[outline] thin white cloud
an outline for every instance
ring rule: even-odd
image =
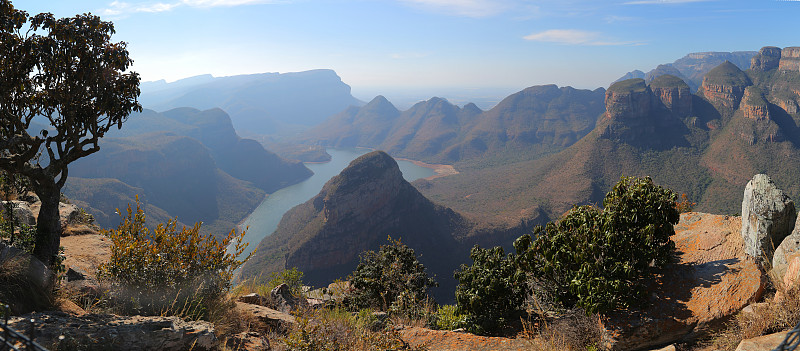
[[[509,8],[507,1],[499,0],[399,0],[400,2],[434,11],[453,15],[469,17],[488,17],[503,12]]]
[[[634,1],[625,2],[624,4],[633,5],[638,5],[659,4],[677,4],[690,3],[699,2],[716,1],[714,0],[638,0]]]
[[[115,16],[134,13],[154,13],[170,11],[178,7],[185,6],[201,8],[222,7],[228,7],[246,5],[283,3],[289,1],[271,0],[181,0],[167,3],[161,2],[142,2],[132,3],[120,1],[114,1],[109,4],[107,8],[102,9],[98,12],[102,15]]]
[[[642,43],[630,42],[613,41],[602,37],[601,33],[597,32],[586,31],[570,29],[552,29],[524,36],[523,39],[531,41],[546,42],[569,45],[609,46],[620,46],[643,45]]]

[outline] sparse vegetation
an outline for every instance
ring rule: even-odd
[[[726,328],[712,335],[707,343],[721,350],[735,350],[739,343],[743,340],[791,329],[795,327],[800,320],[800,287],[787,288],[780,279],[773,279],[772,284],[776,289],[775,295],[764,299],[763,303],[753,304],[748,311],[741,311],[727,324]]]
[[[112,296],[124,311],[145,314],[174,314],[208,318],[208,313],[223,297],[223,293],[229,289],[233,272],[245,261],[236,259],[248,244],[241,242],[245,232],[231,231],[224,240],[218,241],[212,236],[199,235],[200,223],[191,228],[184,227],[178,232],[175,220],[160,224],[151,232],[145,225],[145,214],[137,200],[135,212],[129,204],[126,217],[121,214],[122,221],[116,229],[103,232],[112,240],[110,260],[99,268],[99,276],[112,284]],[[228,254],[227,246],[233,244],[234,250]]]
[[[274,345],[275,350],[320,351],[351,350],[382,350],[386,351],[399,350],[424,350],[424,348],[414,348],[400,338],[397,332],[392,330],[385,330],[377,332],[371,330],[374,320],[366,317],[372,315],[366,309],[363,313],[353,314],[344,309],[338,308],[329,309],[309,310],[297,315],[298,323],[282,340],[284,345]]]

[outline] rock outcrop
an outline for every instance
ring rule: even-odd
[[[793,201],[778,188],[767,175],[757,174],[748,183],[745,189],[742,205],[742,222],[741,235],[744,241],[745,252],[752,257],[760,260],[764,258],[768,262],[772,260],[772,255],[774,250],[792,230],[797,216]]]
[[[690,116],[692,112],[692,95],[690,87],[680,78],[673,75],[666,74],[658,76],[652,80],[649,86],[653,93],[667,109],[677,116],[682,117]]]
[[[745,73],[732,63],[727,61],[708,72],[704,78],[699,92],[709,101],[716,106],[718,106],[733,110],[737,109],[744,94],[745,87],[753,84]]]
[[[292,315],[263,306],[240,302],[236,302],[235,310],[247,316],[251,316],[257,320],[261,324],[268,329],[279,331],[283,331],[287,330],[297,322]]]
[[[606,92],[606,113],[600,122],[602,130],[601,134],[602,138],[622,141],[637,146],[654,147],[671,146],[682,140],[680,129],[685,127],[678,118],[688,115],[692,109],[691,96],[687,85],[678,78],[670,75],[663,75],[655,78],[655,90],[648,86],[643,79],[633,79],[615,83]]]
[[[778,67],[781,59],[781,49],[777,47],[771,46],[767,46],[761,48],[758,53],[751,60],[751,64],[750,68],[755,71],[768,71],[774,69]]]
[[[780,60],[779,69],[783,71],[793,71],[797,72],[800,71],[800,47],[787,47],[782,50]]]
[[[794,227],[790,234],[782,240],[775,250],[772,260],[772,267],[778,277],[783,277],[789,263],[796,257],[800,257],[800,225],[797,224],[800,222],[800,216],[797,221],[795,221]]]
[[[757,121],[770,119],[769,106],[760,89],[754,86],[747,86],[745,89],[742,101],[740,107],[746,119],[747,118],[752,119]]]
[[[606,92],[605,100],[606,112],[604,117],[609,123],[603,134],[605,137],[630,141],[640,141],[655,133],[655,127],[651,113],[654,101],[652,92],[643,79],[631,79],[613,84]]]
[[[757,337],[750,339],[742,340],[734,351],[771,351],[775,349],[783,342],[789,332],[787,331],[780,332]]]
[[[53,272],[39,260],[26,252],[14,247],[8,246],[0,240],[0,267],[2,267],[2,275],[0,275],[0,301],[9,305],[13,314],[23,314],[50,305],[53,276]]]
[[[22,224],[32,227],[36,225],[36,219],[32,211],[28,202],[15,200],[13,201],[3,201],[0,204],[0,215],[4,221],[8,221],[10,218],[7,211],[7,207],[10,206],[15,222],[15,226]]]
[[[185,321],[179,317],[163,317],[125,316],[90,314],[79,317],[60,312],[37,312],[10,319],[8,324],[14,329],[24,331],[29,330],[32,322],[36,332],[35,341],[41,345],[61,350],[74,349],[106,349],[139,351],[156,350],[211,350],[216,348],[219,343],[212,324],[204,321]]]
[[[760,299],[766,287],[767,279],[757,262],[744,253],[739,218],[699,213],[684,213],[675,229],[677,233],[670,238],[675,242],[678,262],[665,270],[657,279],[653,287],[648,307],[641,311],[632,313],[628,311],[612,313],[604,324],[606,331],[605,348],[617,350],[628,350],[647,349],[693,338],[709,328],[719,326],[747,305]]]
[[[288,285],[286,284],[280,284],[273,289],[270,293],[271,298],[275,308],[284,313],[290,313],[295,310],[302,307],[308,306],[308,302],[303,298],[297,297],[292,294]]]
[[[417,327],[406,327],[398,331],[400,338],[413,347],[425,347],[426,349],[442,351],[482,351],[503,350],[512,351],[535,350],[542,349],[543,345],[539,345],[536,340],[530,340],[522,338],[513,339],[500,337],[492,337],[473,335],[473,334],[439,330],[433,330]]]

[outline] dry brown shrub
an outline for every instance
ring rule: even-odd
[[[307,309],[296,313],[297,324],[290,330],[286,336],[271,342],[274,350],[307,350],[311,351],[356,350],[387,350],[424,350],[424,348],[412,347],[400,338],[399,334],[392,328],[384,328],[375,332],[371,315],[371,310],[364,310],[356,315],[342,308],[336,308],[328,309]]]
[[[602,331],[597,315],[587,315],[582,309],[574,309],[563,313],[556,317],[536,318],[536,322],[522,320],[522,331],[519,336],[530,339],[534,339],[538,342],[533,344],[536,350],[597,350],[601,341]]]

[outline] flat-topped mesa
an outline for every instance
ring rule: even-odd
[[[688,84],[680,78],[669,74],[656,76],[650,84],[650,88],[653,93],[661,102],[666,108],[679,117],[686,117],[692,114],[692,95],[691,90]]]
[[[779,70],[786,71],[800,71],[800,47],[787,47],[782,50],[779,65]]]
[[[604,118],[612,120],[631,120],[645,117],[650,111],[652,107],[652,92],[646,84],[644,79],[637,78],[622,81],[612,84],[606,92],[605,97],[606,114]]]
[[[605,99],[606,113],[604,118],[607,125],[602,133],[603,137],[631,142],[645,142],[648,136],[655,133],[655,123],[652,114],[653,108],[656,102],[652,92],[643,79],[635,78],[612,84],[606,92]]]
[[[752,85],[752,83],[745,73],[732,63],[726,60],[725,62],[711,70],[704,78],[700,90],[705,98],[713,104],[719,106],[734,110],[738,109],[741,100],[744,94],[745,87]]]
[[[760,49],[758,53],[751,60],[751,64],[750,68],[755,71],[768,71],[777,68],[781,59],[781,55],[782,51],[780,48],[772,46],[765,46]]]
[[[767,100],[764,98],[763,93],[760,89],[754,86],[749,86],[745,88],[743,97],[739,108],[743,111],[744,117],[758,121],[770,119],[768,104]]]

